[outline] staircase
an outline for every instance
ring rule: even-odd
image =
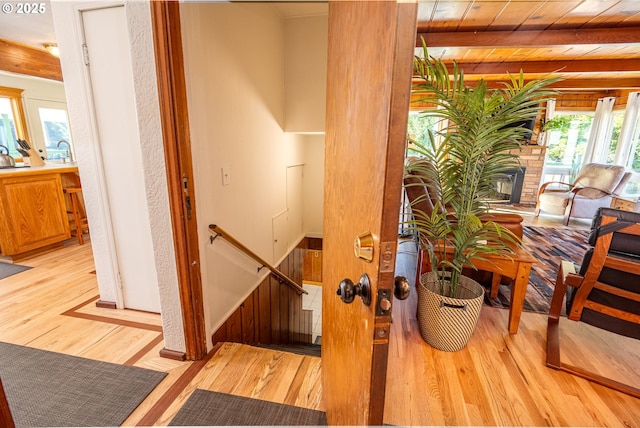
[[[254,346],[262,348],[291,353],[308,356],[316,357],[321,358],[321,345],[313,344],[267,344],[265,345],[259,344]]]

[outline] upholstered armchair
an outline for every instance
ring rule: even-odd
[[[568,225],[570,218],[593,218],[598,208],[610,206],[613,196],[619,195],[623,190],[631,174],[626,172],[624,166],[591,163],[584,166],[577,176],[573,184],[562,182],[547,182],[542,184],[538,192],[535,217],[542,211],[552,214],[564,215],[563,224]]]

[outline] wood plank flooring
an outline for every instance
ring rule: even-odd
[[[320,382],[321,359],[228,343],[222,344],[209,359],[201,362],[181,362],[158,357],[163,345],[159,330],[160,315],[136,311],[95,308],[98,292],[90,244],[79,246],[70,241],[70,246],[22,261],[34,269],[0,280],[0,340],[83,357],[165,371],[169,374],[123,425],[129,426],[142,425],[166,426],[194,389],[199,388],[252,397],[324,411]],[[415,319],[415,297],[413,293],[409,300],[394,303],[394,320],[390,346],[385,423],[396,425],[565,426],[601,426],[640,427],[640,401],[545,366],[546,316],[524,312],[518,335],[509,335],[506,329],[508,310],[483,307],[480,321],[468,348],[455,354],[433,350],[420,338]],[[626,378],[638,375],[640,354],[635,343],[615,342],[615,358],[603,353],[566,355],[574,364],[578,361],[620,372]],[[586,334],[586,343],[601,342],[597,349],[603,350],[614,343],[597,331]],[[399,260],[399,270],[412,270],[411,258]],[[565,321],[561,328],[574,328]]]

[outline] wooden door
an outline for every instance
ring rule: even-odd
[[[325,165],[325,192],[324,201],[322,367],[323,392],[328,421],[331,425],[382,425],[385,393],[386,371],[391,313],[376,316],[379,289],[387,293],[392,301],[395,258],[398,239],[398,216],[400,201],[413,54],[416,34],[416,4],[389,2],[336,2],[329,4],[329,31]],[[342,279],[349,278],[356,284],[364,273],[369,274],[372,290],[372,303],[366,307],[358,296],[351,304],[344,304],[335,292]],[[374,244],[373,260],[369,262],[354,256],[354,241],[357,236],[370,231]]]

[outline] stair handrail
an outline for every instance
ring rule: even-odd
[[[262,265],[264,267],[268,268],[273,275],[277,277],[280,281],[296,291],[299,294],[308,294],[307,291],[275,267],[263,259],[243,244],[217,225],[211,224],[208,229],[215,235],[211,237],[211,243],[219,236],[223,238],[228,242]]]

